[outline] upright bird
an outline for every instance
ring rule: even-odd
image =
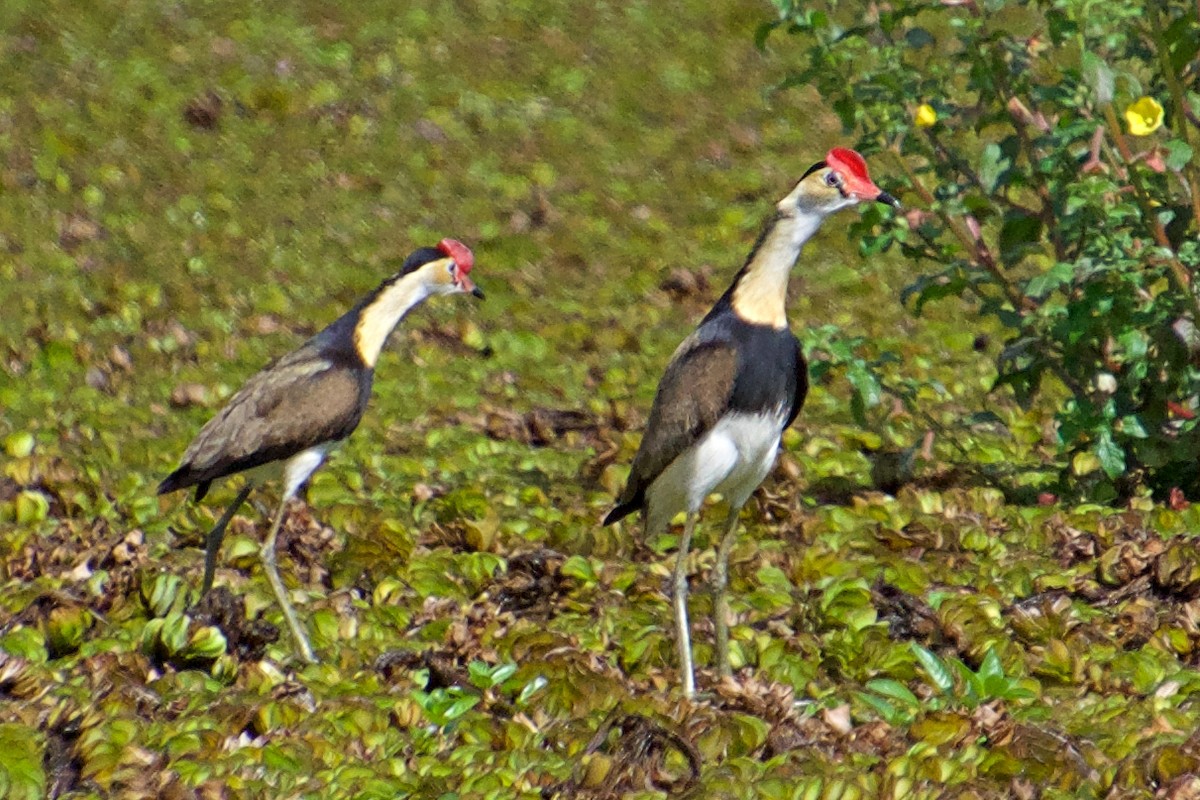
[[[473,253],[461,242],[447,238],[434,247],[420,248],[408,256],[400,271],[388,278],[350,310],[288,355],[276,360],[251,377],[214,418],[204,425],[183,455],[180,466],[158,485],[159,494],[195,486],[195,501],[203,499],[213,481],[246,471],[247,481],[207,537],[202,595],[212,586],[217,553],[227,525],[253,488],[266,479],[283,475],[283,490],[279,506],[260,552],[262,565],[304,661],[315,663],[314,653],[289,601],[275,564],[275,541],[289,501],[323,461],[329,448],[348,437],[361,421],[371,393],[375,364],[392,330],[408,312],[430,296],[461,293],[484,297],[469,277],[474,261]]]
[[[718,674],[730,675],[728,648],[728,605],[726,593],[729,555],[736,536],[739,512],[772,467],[783,432],[797,416],[807,393],[807,366],[798,341],[788,328],[786,297],[789,274],[803,246],[829,214],[867,200],[899,206],[898,201],[871,182],[864,159],[852,149],[835,148],[807,171],[778,205],[741,270],[698,327],[676,350],[658,387],[649,420],[624,491],[603,522],[610,525],[635,511],[643,511],[646,536],[663,530],[678,512],[687,512],[673,576],[673,597],[678,651],[684,694],[691,698],[695,689],[687,610],[686,558],[701,504],[710,493],[720,492],[730,505],[712,576]]]

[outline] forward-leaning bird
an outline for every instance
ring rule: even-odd
[[[370,398],[375,364],[391,332],[404,316],[428,297],[456,293],[484,296],[469,277],[474,261],[473,252],[460,242],[447,238],[434,247],[420,248],[408,256],[400,271],[388,278],[349,311],[295,350],[253,375],[216,416],[204,425],[183,455],[180,466],[158,485],[159,494],[195,486],[195,501],[203,499],[213,481],[246,471],[246,482],[207,537],[205,569],[201,592],[206,594],[213,581],[217,554],[227,524],[255,486],[269,478],[283,476],[283,489],[279,505],[260,553],[263,567],[304,662],[315,663],[314,653],[289,601],[275,564],[275,541],[289,501],[319,466],[332,446],[347,438],[359,424]]]
[[[684,695],[693,696],[695,688],[688,619],[686,558],[699,512],[707,495],[717,492],[730,504],[712,578],[716,660],[719,675],[730,675],[728,647],[729,610],[726,593],[729,555],[735,540],[740,510],[774,464],[782,433],[797,416],[807,393],[807,366],[798,341],[789,329],[785,303],[789,276],[803,246],[829,214],[867,200],[899,206],[898,201],[871,182],[864,159],[854,150],[834,147],[822,161],[812,166],[778,204],[741,270],[698,328],[678,346],[659,384],[641,444],[633,462],[626,487],[603,524],[613,523],[636,511],[643,511],[646,536],[662,531],[680,511],[687,514],[673,575],[673,598],[678,652]]]

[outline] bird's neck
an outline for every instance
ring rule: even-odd
[[[786,299],[789,276],[805,242],[815,233],[823,219],[823,215],[801,212],[794,207],[788,211],[780,210],[764,230],[742,269],[738,274],[728,294],[730,304],[734,312],[747,322],[782,329],[787,328]]]
[[[413,308],[418,305],[429,296],[429,287],[418,273],[410,273],[397,279],[387,281],[350,313],[357,315],[353,331],[354,347],[359,357],[368,368],[373,368],[389,336],[401,319]]]

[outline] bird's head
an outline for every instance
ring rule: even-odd
[[[852,206],[864,201],[876,201],[899,208],[900,204],[894,197],[880,189],[869,177],[866,162],[860,154],[848,148],[835,147],[829,151],[824,160],[813,165],[800,179],[793,190],[780,204],[780,210],[786,213],[816,214],[823,217],[841,209]]]
[[[404,274],[411,272],[420,272],[431,293],[438,294],[469,293],[481,299],[485,298],[483,291],[474,284],[469,275],[473,267],[474,259],[472,251],[464,244],[454,239],[445,238],[435,247],[421,248],[408,257],[402,270]]]

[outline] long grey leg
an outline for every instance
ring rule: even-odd
[[[244,502],[254,487],[253,481],[247,481],[206,538],[205,563],[205,569],[200,594],[202,599],[211,588],[214,579],[217,557],[226,528],[236,512]]]
[[[307,663],[317,663],[308,639],[287,596],[286,590],[277,571],[275,554],[276,538],[285,514],[290,495],[285,493],[281,501],[269,533],[260,551],[260,559],[267,577],[293,636],[300,657]]]
[[[673,601],[675,614],[679,667],[683,684],[683,691],[686,698],[691,699],[695,693],[695,683],[687,607],[687,557],[698,514],[688,512],[684,530],[680,545],[673,577]]]
[[[719,675],[723,677],[732,674],[729,659],[729,613],[727,589],[728,579],[728,559],[737,534],[740,508],[731,508],[727,519],[724,533],[719,546],[712,579],[713,587],[713,607],[717,669]]]

